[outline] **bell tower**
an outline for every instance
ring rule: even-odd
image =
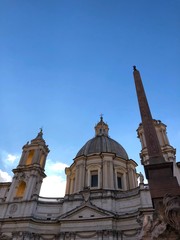
[[[13,177],[12,183],[6,200],[7,202],[18,201],[28,201],[37,197],[39,194],[42,182],[44,177],[46,177],[44,170],[46,159],[49,152],[48,146],[47,146],[45,141],[43,138],[43,133],[41,128],[40,131],[35,139],[31,140],[31,142],[24,145],[22,149],[22,155],[20,159],[19,164],[16,169],[13,169],[14,176]]]

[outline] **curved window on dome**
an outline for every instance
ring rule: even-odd
[[[87,166],[87,170],[86,181],[87,186],[91,188],[100,188],[101,171],[101,165],[99,164],[91,164]]]
[[[91,172],[91,187],[98,187],[98,171],[96,170],[92,171]]]
[[[117,175],[117,187],[118,189],[122,189],[123,188],[122,183],[122,174],[118,172]]]

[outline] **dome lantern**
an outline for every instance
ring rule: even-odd
[[[108,136],[109,129],[107,124],[105,123],[104,123],[102,114],[101,113],[100,121],[95,127],[95,135],[98,136],[102,136],[103,135]]]

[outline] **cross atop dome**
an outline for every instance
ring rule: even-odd
[[[100,120],[102,123],[103,119],[103,114],[101,112],[100,116]]]

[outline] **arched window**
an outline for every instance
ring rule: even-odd
[[[35,151],[34,150],[30,150],[26,161],[26,165],[30,165],[32,162],[32,161],[34,154]]]
[[[87,167],[88,171],[88,184],[87,186],[91,188],[100,188],[100,170],[101,170],[99,165],[97,164],[94,164],[90,165]]]
[[[22,180],[19,184],[18,189],[17,187],[16,197],[23,197],[25,191],[26,185],[27,184],[23,181]]]
[[[122,189],[123,188],[122,179],[122,174],[118,172],[117,173],[117,187],[118,189]]]
[[[98,170],[92,170],[94,171],[90,171],[90,175],[91,179],[90,183],[91,183],[90,187],[98,187]]]
[[[121,166],[116,166],[115,169],[115,189],[120,190],[127,190],[127,180],[126,169]]]

